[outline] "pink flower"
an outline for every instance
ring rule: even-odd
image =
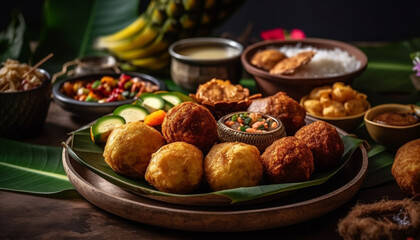
[[[264,40],[272,40],[277,39],[284,40],[285,38],[285,34],[283,29],[281,28],[277,28],[275,29],[263,31],[260,34],[261,38]]]
[[[291,33],[290,34],[291,39],[304,39],[306,37],[304,32],[302,30],[298,29],[292,29]]]
[[[420,78],[420,61],[416,63],[413,68],[413,71],[417,71],[416,76],[419,76]]]
[[[292,31],[290,32],[284,29],[280,28],[274,28],[276,29],[262,31],[260,34],[261,38],[264,40],[274,40],[297,39],[303,39],[306,37],[303,31],[299,29],[292,29]]]

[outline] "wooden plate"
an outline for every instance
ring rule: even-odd
[[[124,190],[100,177],[71,158],[64,147],[62,155],[63,164],[70,181],[81,195],[93,204],[111,213],[134,221],[173,229],[197,231],[245,231],[265,229],[291,225],[319,217],[341,206],[353,197],[360,188],[367,171],[368,161],[367,152],[364,146],[360,146],[353,155],[351,160],[331,179],[324,184],[300,190],[292,194],[273,201],[244,205],[218,206],[192,206],[168,203],[147,198]]]

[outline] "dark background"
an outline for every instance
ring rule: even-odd
[[[420,36],[420,0],[399,0],[391,1],[355,0],[351,1],[335,0],[294,0],[290,1],[272,0],[247,0],[243,5],[233,16],[214,32],[217,36],[224,32],[230,32],[237,36],[244,32],[248,24],[252,24],[251,38],[259,38],[259,31],[281,27],[287,29],[298,28],[303,30],[308,37],[326,38],[344,41],[393,41]],[[2,3],[0,10],[0,31],[4,30],[10,20],[10,11],[15,8],[19,8],[23,13],[27,23],[30,36],[37,37],[40,29],[43,0],[10,0]],[[142,10],[147,5],[149,0],[142,0],[140,6]]]

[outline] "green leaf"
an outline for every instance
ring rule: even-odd
[[[135,180],[121,175],[112,170],[105,162],[102,155],[103,149],[91,141],[88,135],[88,129],[84,128],[74,132],[72,144],[72,148],[65,144],[62,145],[68,150],[71,157],[88,168],[92,171],[103,177],[107,180],[121,187],[134,192],[140,192],[146,194],[173,197],[203,197],[214,194],[222,195],[231,199],[232,203],[245,201],[283,192],[319,185],[325,182],[337,173],[347,162],[351,157],[354,152],[363,142],[363,140],[347,136],[341,136],[345,146],[345,150],[342,158],[338,166],[328,171],[314,174],[309,181],[293,183],[277,184],[263,185],[252,187],[237,188],[214,192],[209,192],[190,194],[174,194],[161,192],[151,187],[149,183],[144,180]]]
[[[5,31],[0,33],[0,62],[5,62],[8,58],[13,59],[19,59],[23,47],[24,41],[24,35],[26,27],[25,21],[23,15],[18,11],[14,11],[12,14],[12,18],[10,23],[8,27]]]
[[[399,92],[412,93],[415,89],[409,77],[413,72],[413,64],[410,58],[410,54],[420,49],[420,38],[414,38],[414,39],[386,44],[381,46],[359,47],[368,57],[368,63],[367,70],[353,82],[353,87],[358,89],[369,90],[375,92]]]
[[[0,138],[0,189],[32,193],[45,194],[49,194],[74,189],[67,177],[62,164],[61,157],[62,149],[57,147],[33,145],[25,143]]]
[[[94,49],[93,44],[97,37],[115,32],[120,29],[124,28],[138,17],[139,4],[140,0],[131,0],[122,2],[118,0],[94,0],[90,1],[80,0],[46,0],[44,4],[44,28],[42,31],[40,42],[35,54],[34,61],[35,63],[52,52],[54,56],[53,60],[47,62],[42,66],[52,74],[61,70],[62,65],[67,62],[87,55],[100,54],[105,54]]]

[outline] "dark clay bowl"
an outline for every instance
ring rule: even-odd
[[[92,120],[102,116],[113,112],[117,107],[125,104],[129,104],[135,101],[135,99],[130,99],[122,101],[118,101],[106,103],[89,102],[79,101],[69,97],[62,93],[63,84],[67,81],[73,82],[82,80],[85,81],[97,80],[102,78],[104,76],[109,76],[117,78],[121,75],[113,72],[108,73],[90,74],[82,75],[74,77],[69,78],[54,84],[52,91],[56,102],[65,110],[70,112],[77,117],[85,119]],[[138,77],[144,81],[148,81],[158,86],[160,91],[166,89],[164,82],[152,76],[140,73],[130,72],[124,73],[133,77]]]
[[[255,78],[257,85],[264,96],[270,96],[280,91],[284,91],[298,102],[304,95],[309,93],[313,88],[325,85],[331,85],[335,82],[342,82],[346,84],[351,84],[354,78],[362,74],[366,68],[368,60],[365,54],[357,48],[349,44],[342,42],[331,40],[311,38],[299,40],[270,40],[259,42],[248,47],[244,51],[241,57],[242,64],[247,72],[251,74]],[[309,46],[321,49],[331,49],[338,48],[342,50],[347,51],[350,55],[355,57],[360,62],[360,66],[356,71],[330,77],[298,77],[291,75],[275,75],[270,73],[251,64],[250,62],[253,56],[259,51],[269,48],[279,48],[285,45],[291,45],[293,46],[299,43],[303,44],[302,47]]]
[[[42,130],[49,108],[51,97],[51,91],[52,87],[50,74],[46,71],[42,69],[38,70],[45,75],[47,79],[43,82],[41,86],[26,91],[10,92],[0,92],[0,137],[4,137],[16,139],[22,139],[39,134]]]

